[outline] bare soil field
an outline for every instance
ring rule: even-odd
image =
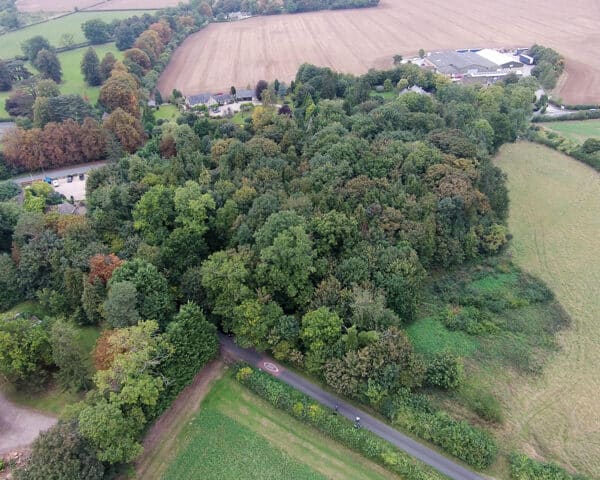
[[[175,6],[182,0],[17,0],[16,5],[19,11],[26,12],[66,12],[73,11],[76,7],[80,10],[119,10],[146,9],[150,10]]]
[[[600,6],[596,0],[579,0],[575,3],[552,0],[506,0],[473,2],[469,0],[382,0],[377,8],[314,12],[304,14],[257,17],[238,22],[214,24],[188,38],[176,52],[160,80],[159,87],[163,95],[177,88],[188,94],[226,89],[233,85],[240,87],[254,84],[260,79],[290,81],[301,63],[307,62],[322,66],[329,66],[338,71],[358,74],[366,72],[369,68],[390,66],[394,54],[415,54],[421,47],[428,51],[466,47],[502,47],[529,46],[535,42],[556,48],[567,57],[568,78],[559,92],[568,103],[600,101],[600,58],[596,51],[600,41]]]
[[[600,174],[589,167],[571,158],[542,146],[524,142],[503,146],[495,162],[507,175],[511,202],[509,228],[514,237],[511,246],[515,262],[525,270],[543,279],[551,288],[572,319],[572,326],[559,334],[560,351],[551,359],[538,378],[515,378],[503,386],[500,394],[506,407],[507,425],[504,434],[511,444],[535,457],[553,460],[600,479],[600,323],[597,316],[600,311],[600,235]]]

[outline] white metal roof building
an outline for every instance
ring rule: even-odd
[[[495,64],[500,68],[518,68],[523,66],[523,64],[511,56],[500,52],[496,50],[488,48],[477,51],[476,54],[489,61]]]

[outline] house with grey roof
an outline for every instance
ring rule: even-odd
[[[191,95],[186,97],[186,103],[185,101],[187,107],[192,108],[196,106],[204,105],[210,107],[218,104],[213,95],[209,93],[200,93],[202,94]]]
[[[252,101],[254,97],[254,90],[244,89],[240,90],[236,90],[236,99],[238,102],[243,101]]]

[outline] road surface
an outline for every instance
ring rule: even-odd
[[[52,417],[42,414],[26,408],[20,407],[8,401],[8,400],[0,390],[0,455],[15,449],[29,445],[38,435],[42,431],[46,430],[56,423],[56,419]]]
[[[74,174],[85,173],[91,170],[100,168],[106,164],[106,161],[99,161],[95,162],[91,162],[52,170],[45,170],[41,172],[23,174],[10,179],[16,183],[29,182],[37,180],[42,180],[47,176],[53,178],[60,178],[65,177],[70,174]]]
[[[339,413],[353,421],[358,417],[363,428],[367,429],[450,478],[454,480],[482,480],[486,478],[460,465],[396,430],[383,422],[326,391],[302,377],[286,369],[267,356],[250,349],[244,349],[236,345],[231,337],[220,335],[222,352],[227,356],[236,360],[241,360],[271,374],[322,404],[333,409],[337,404]]]

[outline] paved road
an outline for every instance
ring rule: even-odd
[[[52,170],[46,170],[42,172],[23,174],[10,179],[17,183],[39,180],[43,180],[47,176],[54,178],[60,178],[65,177],[70,174],[74,174],[85,173],[91,170],[100,168],[106,164],[106,161],[99,161],[95,162],[91,162]]]
[[[286,369],[267,356],[250,349],[244,349],[236,345],[231,337],[220,335],[222,351],[225,355],[237,360],[242,360],[271,374],[328,407],[333,408],[337,405],[340,414],[353,421],[360,416],[362,426],[372,432],[454,480],[483,480],[487,478],[471,471],[396,430],[372,416],[324,390],[302,377]]]

